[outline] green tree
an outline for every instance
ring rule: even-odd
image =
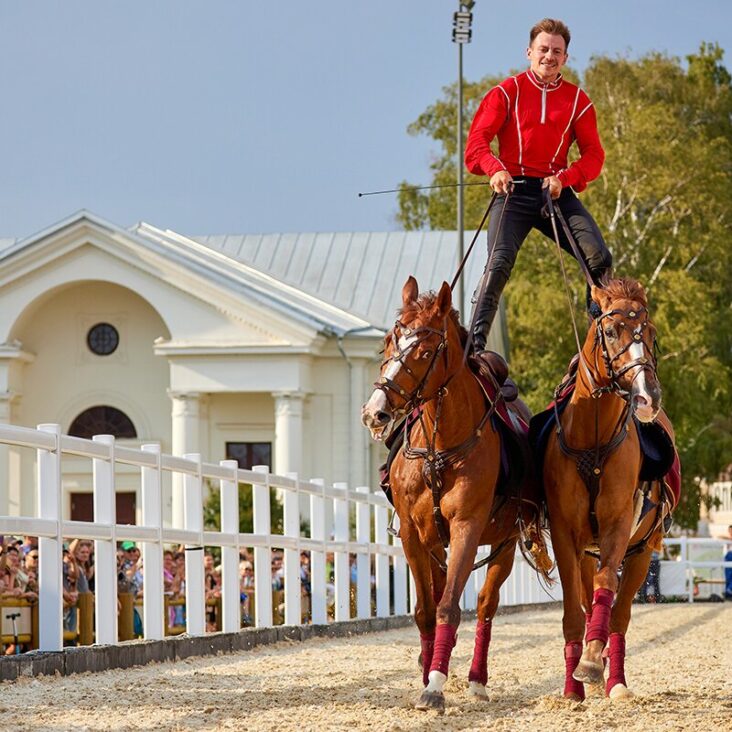
[[[253,533],[253,495],[252,486],[248,484],[238,484],[239,531],[243,533]],[[221,511],[220,490],[217,484],[209,483],[209,493],[204,505],[204,526],[208,529],[221,530]],[[282,533],[283,527],[283,507],[281,502],[278,498],[274,488],[270,488],[270,509],[272,533]]]
[[[729,416],[732,411],[732,323],[729,316],[732,298],[730,228],[732,209],[732,78],[722,63],[723,51],[716,45],[705,44],[685,61],[655,53],[637,59],[597,57],[592,60],[582,81],[595,105],[606,157],[603,173],[583,195],[583,201],[596,218],[613,253],[616,276],[633,276],[646,285],[660,342],[659,372],[664,392],[664,404],[675,425],[684,478],[683,499],[675,518],[682,526],[695,526],[699,512],[699,480],[714,480],[730,461],[732,442]],[[506,291],[512,370],[533,410],[543,408],[576,347],[554,246],[536,232],[526,242]],[[456,168],[456,85],[445,89],[443,98],[428,108],[409,128],[410,134],[427,134],[441,146],[432,164],[433,183],[453,182]],[[455,228],[455,189],[424,192],[408,189],[405,182],[399,198],[399,219],[406,228]],[[465,189],[466,228],[477,227],[490,193],[480,186]],[[465,85],[468,124],[482,96],[500,77],[490,77]],[[572,300],[576,311],[581,314],[584,285],[577,267],[567,262],[572,275]],[[467,175],[467,182],[481,180]]]

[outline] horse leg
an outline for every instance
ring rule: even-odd
[[[580,599],[581,593],[581,560],[570,532],[561,531],[559,522],[551,525],[552,544],[563,590],[563,621],[565,672],[564,697],[573,701],[583,701],[585,697],[584,684],[572,676],[580,660],[585,624],[585,616]]]
[[[653,548],[647,545],[643,551],[630,557],[625,561],[615,604],[612,610],[610,621],[609,648],[609,671],[606,686],[606,695],[612,699],[629,698],[633,693],[628,690],[625,675],[625,636],[630,621],[632,601],[635,595],[645,580],[650,563]]]
[[[489,563],[484,584],[479,594],[477,608],[476,634],[473,658],[469,674],[469,694],[482,698],[487,698],[486,686],[488,675],[487,662],[491,636],[492,620],[498,608],[500,588],[511,572],[514,560],[516,541],[508,543],[493,560]]]
[[[423,685],[427,685],[428,681],[427,677],[431,663],[434,649],[436,616],[436,603],[432,589],[432,577],[431,566],[434,562],[419,540],[416,530],[410,531],[405,524],[401,524],[401,539],[405,556],[415,581],[416,601],[414,615],[416,624],[419,630],[421,649],[419,661],[423,671]]]
[[[452,521],[451,526],[451,551],[444,592],[437,607],[437,622],[435,636],[434,653],[428,676],[428,683],[415,708],[422,710],[433,710],[443,713],[445,705],[443,689],[446,681],[451,653],[456,641],[456,634],[460,619],[459,600],[472,569],[473,560],[476,554],[483,527],[475,521],[470,523]]]
[[[588,683],[602,683],[604,667],[602,655],[609,636],[609,628],[612,604],[618,587],[618,569],[623,559],[627,544],[627,538],[630,533],[630,524],[632,520],[632,511],[627,511],[627,517],[616,521],[612,528],[600,542],[600,567],[594,578],[591,617],[585,637],[586,645],[580,661],[573,675],[576,680]]]

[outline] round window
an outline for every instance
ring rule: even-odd
[[[90,350],[97,355],[104,356],[112,354],[117,348],[119,344],[119,334],[116,328],[110,324],[106,323],[100,323],[93,326],[89,331],[87,335],[87,343]]]

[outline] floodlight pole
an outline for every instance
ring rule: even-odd
[[[462,262],[464,254],[464,231],[463,162],[463,44],[470,42],[472,33],[471,27],[472,17],[472,9],[476,0],[459,0],[458,10],[453,17],[453,29],[452,40],[458,47],[458,87],[457,120],[457,257],[458,263]],[[462,277],[458,281],[454,301],[461,312],[464,305],[464,285]]]

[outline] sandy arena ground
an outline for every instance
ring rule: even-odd
[[[130,670],[54,678],[25,679],[0,686],[0,730],[349,730],[533,730],[537,732],[585,730],[693,730],[697,732],[732,729],[732,604],[637,606],[629,636],[627,674],[635,699],[612,703],[593,688],[584,704],[568,703],[560,697],[563,680],[561,613],[557,610],[529,612],[499,617],[494,626],[490,660],[489,701],[477,701],[466,694],[473,635],[472,622],[462,625],[446,689],[447,710],[443,717],[410,708],[420,691],[417,634],[414,628],[336,640],[317,639],[302,643],[283,643],[240,654],[154,665]]]

